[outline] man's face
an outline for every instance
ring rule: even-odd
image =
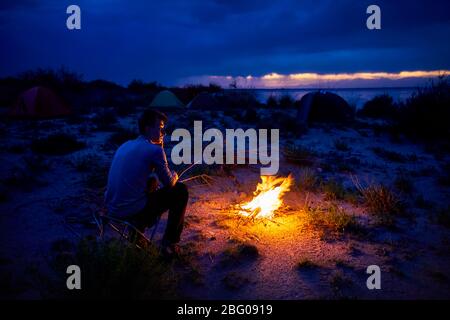
[[[150,141],[155,144],[162,144],[165,133],[164,126],[165,125],[163,120],[157,120],[153,126],[148,126],[147,129],[147,135]]]

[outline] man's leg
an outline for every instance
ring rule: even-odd
[[[171,244],[178,243],[184,226],[184,219],[189,196],[187,188],[183,183],[176,183],[171,189],[170,193],[165,200],[169,203],[169,210],[168,221],[164,237],[163,239],[166,244]]]
[[[172,187],[164,187],[156,191],[149,194],[146,207],[139,213],[133,217],[130,221],[134,222],[139,229],[143,231],[147,227],[153,226],[156,221],[165,211],[169,210],[168,221],[163,239],[163,243],[169,245],[179,242],[184,223],[184,217],[188,200],[188,191],[186,186],[181,183],[177,183]]]

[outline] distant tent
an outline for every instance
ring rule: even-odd
[[[19,97],[16,102],[10,110],[9,115],[16,117],[39,118],[47,118],[63,116],[71,114],[70,108],[50,89],[38,86],[30,89],[22,93]]]
[[[256,98],[254,93],[242,90],[229,90],[223,94],[220,98],[220,100],[226,109],[231,108],[245,109],[252,108],[257,108],[261,106]]]
[[[208,93],[204,92],[199,94],[187,105],[187,108],[192,109],[219,109],[220,107],[219,101],[212,95]]]
[[[297,114],[297,120],[301,123],[306,124],[310,122],[343,122],[352,118],[354,111],[343,98],[336,94],[328,92],[311,92],[302,97]]]
[[[164,90],[157,94],[155,98],[153,100],[150,105],[150,107],[155,108],[185,108],[184,104],[170,91],[166,90]]]

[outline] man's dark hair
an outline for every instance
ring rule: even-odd
[[[163,113],[156,110],[150,110],[145,110],[140,117],[138,121],[139,131],[140,135],[145,133],[145,128],[148,126],[153,126],[156,122],[157,121],[162,120],[166,123],[168,121],[168,117]]]

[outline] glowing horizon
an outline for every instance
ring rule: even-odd
[[[370,86],[399,85],[406,84],[415,85],[426,80],[450,74],[450,70],[435,70],[429,71],[418,70],[414,71],[403,71],[395,73],[391,72],[367,72],[345,73],[330,73],[326,74],[312,73],[279,74],[274,72],[260,76],[246,75],[248,76],[225,76],[211,75],[195,76],[182,79],[178,84],[199,84],[208,85],[211,83],[217,84],[223,87],[228,87],[234,82],[238,88],[279,88],[318,87],[332,87],[334,86],[347,87],[358,85]]]

